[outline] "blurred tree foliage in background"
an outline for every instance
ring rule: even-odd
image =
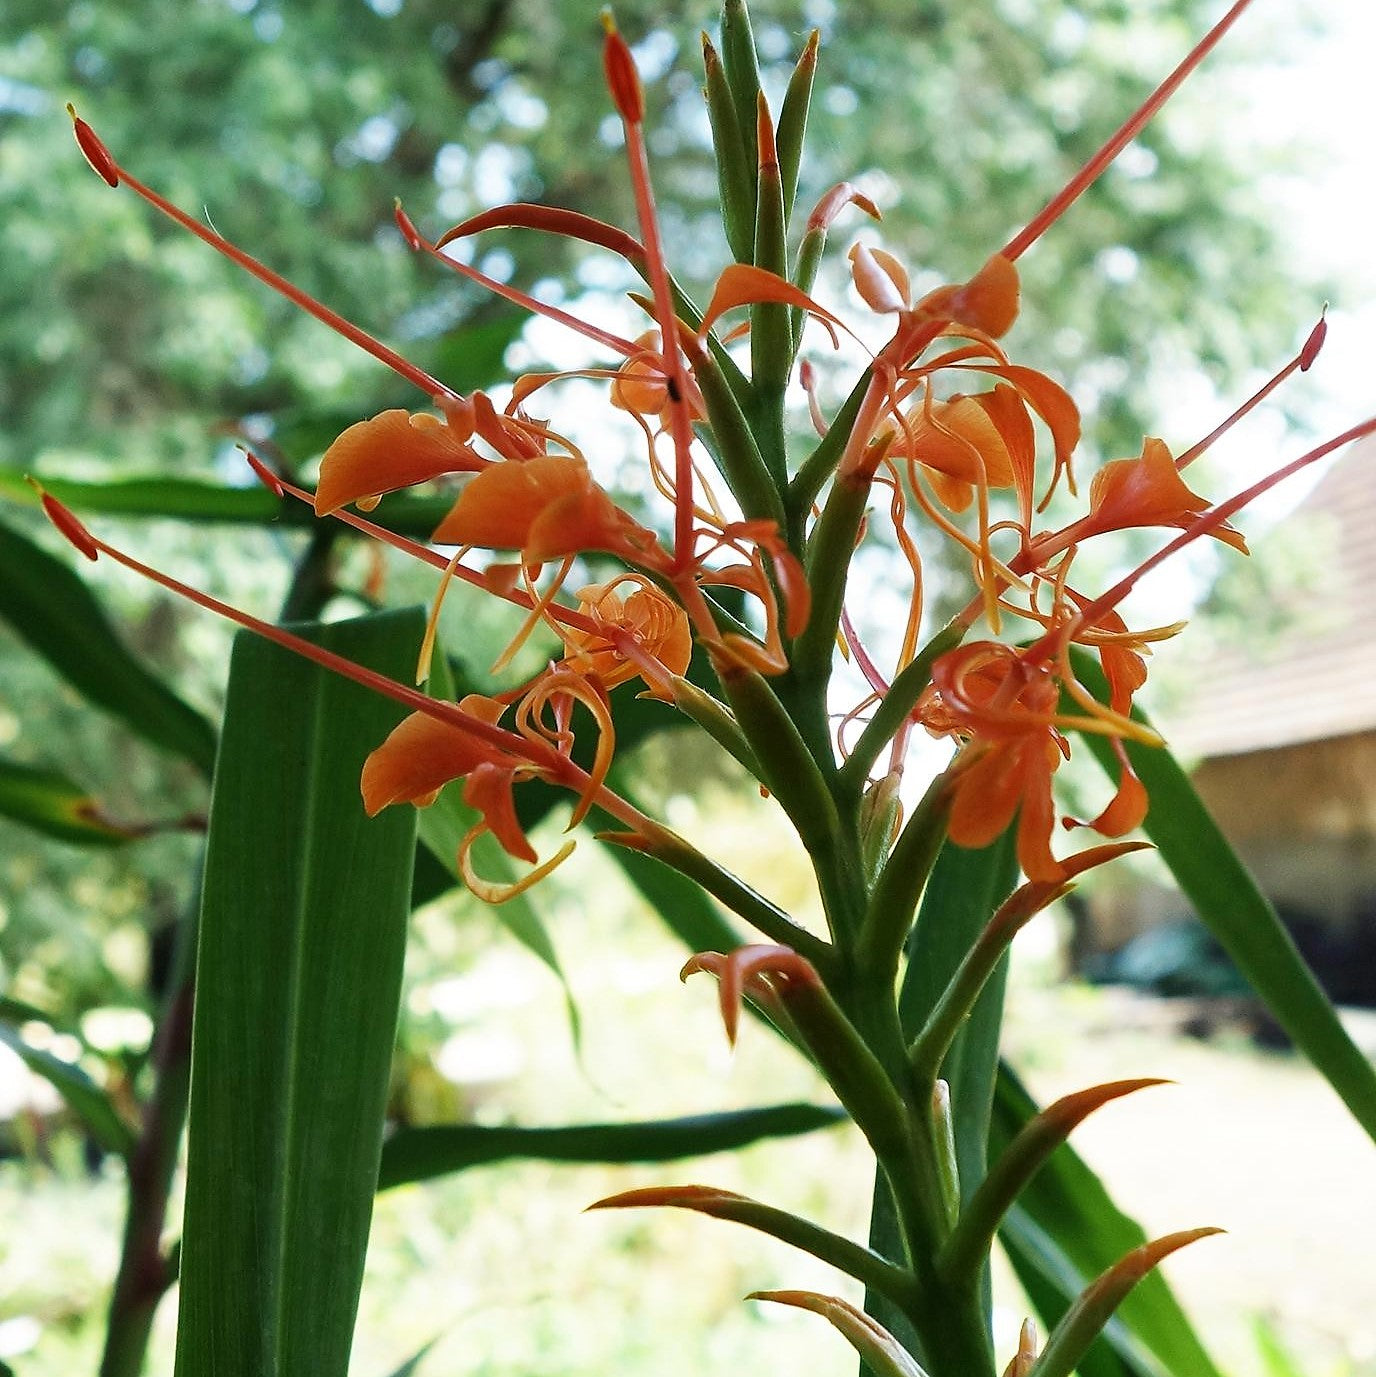
[[[460,387],[489,382],[519,324],[498,304],[407,251],[389,216],[396,196],[430,234],[495,201],[542,200],[631,223],[617,130],[601,81],[597,3],[538,0],[218,0],[67,3],[8,0],[0,27],[0,465],[91,479],[153,470],[242,482],[242,464],[225,436],[237,428],[275,440],[293,463],[309,461],[342,426],[389,405],[418,405],[403,384],[211,252],[91,174],[74,146],[63,104],[70,99],[134,172],[308,290]],[[886,209],[883,242],[933,281],[963,278],[1027,219],[1184,52],[1219,6],[1195,0],[758,0],[751,10],[776,89],[814,25],[824,39],[812,147],[798,196],[805,206],[841,177],[856,181]],[[1221,385],[1294,339],[1293,275],[1248,196],[1250,175],[1187,127],[1208,94],[1194,95],[1152,127],[1027,261],[1024,323],[1013,345],[1022,361],[1061,376],[1096,409],[1095,448],[1134,451],[1163,381],[1188,360]],[[140,940],[190,894],[191,843],[172,837],[99,854],[39,842],[0,818],[0,988],[21,974],[55,1011],[137,998],[147,965]],[[647,77],[657,183],[672,257],[690,288],[709,282],[724,257],[692,43],[714,7],[706,0],[673,7],[623,0],[616,12]],[[0,752],[66,768],[113,810],[164,818],[204,803],[201,783],[97,718],[8,637],[0,642]],[[266,611],[286,585],[294,539],[205,527],[189,535],[140,526],[138,544]],[[213,707],[224,640],[198,622],[189,634],[162,601],[103,578],[101,596],[132,617],[131,640],[159,670],[189,677],[191,694]],[[630,285],[613,267],[539,235],[487,235],[472,249],[481,268],[553,299]],[[1216,60],[1247,60],[1245,36]]]

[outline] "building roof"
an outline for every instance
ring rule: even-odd
[[[1172,748],[1184,755],[1214,758],[1334,738],[1376,729],[1376,436],[1347,449],[1295,512],[1295,519],[1321,518],[1313,522],[1319,557],[1330,563],[1332,595],[1319,622],[1273,641],[1256,656],[1242,650],[1224,652],[1195,667],[1202,680],[1200,693],[1164,724]]]

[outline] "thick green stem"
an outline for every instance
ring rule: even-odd
[[[823,689],[831,672],[849,570],[869,497],[869,484],[837,483],[831,491],[808,543],[807,574],[813,600],[808,623],[794,643],[790,660],[791,674],[800,681]]]
[[[785,514],[779,488],[762,453],[755,428],[747,417],[718,362],[707,348],[690,343],[688,349],[691,366],[706,405],[716,461],[745,517],[771,519],[783,526]]]

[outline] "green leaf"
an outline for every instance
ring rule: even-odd
[[[275,524],[305,529],[317,522],[311,507],[293,499],[280,499],[256,482],[239,487],[158,475],[137,476],[107,481],[72,480],[44,475],[44,489],[79,513],[140,518],[175,518],[184,521],[258,525]],[[415,497],[396,493],[385,500],[369,519],[400,534],[428,537],[452,505],[452,499]],[[28,470],[0,465],[0,496],[28,506],[37,506],[37,499],[27,480]]]
[[[834,1107],[794,1103],[751,1109],[643,1122],[538,1127],[457,1125],[397,1130],[384,1145],[377,1189],[382,1190],[460,1170],[516,1159],[588,1163],[662,1162],[740,1148],[765,1138],[798,1135],[847,1121],[844,1112]]]
[[[1376,1070],[1351,1039],[1275,911],[1217,827],[1182,768],[1168,751],[1128,742],[1126,751],[1152,802],[1143,827],[1197,913],[1299,1049],[1332,1086],[1370,1137],[1376,1141]],[[1108,688],[1094,659],[1078,652],[1073,661],[1077,676],[1098,697],[1106,701]],[[1083,739],[1104,767],[1116,778],[1118,769],[1108,738],[1085,733]],[[1147,720],[1134,709],[1134,718]]]
[[[198,960],[177,1373],[184,1377],[343,1377],[347,1366],[380,1153],[387,1086],[397,1018],[415,840],[415,810],[396,807],[371,820],[363,814],[358,783],[362,760],[401,716],[394,704],[271,644],[242,636],[236,642],[211,815]],[[424,618],[414,610],[306,629],[311,640],[404,681],[414,665]]]
[[[0,759],[0,814],[48,836],[77,844],[110,846],[126,842],[140,833],[123,828],[102,816],[97,803],[79,786],[59,772]]]
[[[1061,1144],[1023,1190],[999,1235],[1047,1330],[1055,1327],[1084,1286],[1148,1240],[1142,1228],[1117,1208],[1102,1183],[1068,1144]],[[1117,1377],[1159,1373],[1161,1367],[1173,1377],[1221,1377],[1161,1274],[1153,1273],[1143,1278],[1120,1305],[1116,1319],[1079,1365],[1080,1377]],[[1001,1153],[1040,1109],[1006,1064],[997,1078],[990,1138],[992,1150]],[[1144,1350],[1159,1360],[1160,1368],[1144,1356]]]
[[[16,531],[0,523],[0,617],[84,697],[116,717],[153,744],[183,757],[208,776],[215,761],[215,731],[209,723],[145,668],[122,643],[95,597],[69,566]]]
[[[0,1041],[18,1055],[31,1070],[49,1083],[97,1141],[106,1149],[121,1156],[126,1156],[133,1150],[135,1135],[104,1090],[80,1067],[58,1057],[46,1050],[33,1047],[14,1028],[0,1022]]]
[[[910,935],[899,1003],[904,1033],[911,1039],[921,1030],[956,970],[997,907],[1011,891],[1018,875],[1012,829],[988,848],[977,850],[944,844],[924,892],[915,927]],[[950,1087],[957,1162],[962,1197],[967,1200],[982,1179],[986,1168],[989,1118],[1002,1014],[1006,961],[1001,961],[948,1052],[941,1073]],[[870,1245],[889,1259],[904,1256],[887,1186],[881,1175],[876,1181]],[[867,1296],[866,1309],[916,1353],[918,1339],[908,1320],[879,1297]]]

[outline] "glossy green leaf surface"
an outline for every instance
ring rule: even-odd
[[[1068,1143],[1058,1146],[1022,1193],[999,1233],[1005,1249],[1047,1329],[1052,1329],[1084,1287],[1131,1250],[1147,1242],[1145,1231],[1115,1205],[1101,1182]],[[1172,1377],[1221,1377],[1163,1277],[1155,1271],[1141,1280],[1122,1302],[1115,1320],[1079,1366],[1080,1377],[1144,1377],[1164,1370]],[[990,1133],[991,1151],[1000,1153],[1040,1108],[1006,1064],[999,1068]],[[1182,1171],[1189,1164],[1182,1148]]]
[[[199,945],[177,1368],[178,1377],[342,1377],[346,1372],[380,1153],[386,1092],[396,1024],[415,844],[415,810],[395,807],[370,820],[363,814],[358,781],[363,759],[402,715],[395,705],[272,645],[241,636],[235,645],[222,749],[216,773]],[[308,629],[312,640],[405,681],[413,669],[424,618],[409,611]]]
[[[1143,828],[1198,914],[1299,1049],[1334,1088],[1370,1137],[1376,1140],[1376,1069],[1351,1039],[1275,911],[1217,827],[1181,766],[1168,751],[1127,743],[1129,759],[1147,789],[1151,804]],[[1092,657],[1080,654],[1074,660],[1077,675],[1098,696],[1106,699],[1106,684]],[[1100,763],[1116,777],[1118,767],[1106,738],[1087,734],[1083,738]]]
[[[529,1159],[573,1163],[627,1163],[662,1162],[740,1148],[765,1138],[794,1136],[848,1121],[838,1108],[804,1103],[790,1103],[765,1107],[644,1122],[587,1124],[547,1127],[457,1125],[397,1130],[385,1143],[377,1188],[382,1190],[464,1169],[511,1160]]]
[[[215,733],[210,723],[157,678],[123,645],[98,601],[66,560],[57,558],[15,530],[0,523],[0,617],[87,700],[107,711],[154,745],[182,756],[208,776],[215,757]]]
[[[134,833],[103,817],[95,800],[82,788],[59,772],[0,759],[0,814],[48,836],[75,844],[110,846],[128,841]]]

